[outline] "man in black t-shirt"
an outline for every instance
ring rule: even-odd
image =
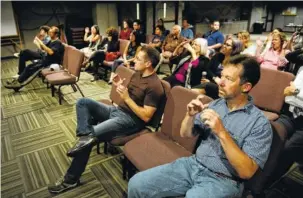
[[[137,21],[136,19],[133,23],[133,27],[134,31],[138,32],[139,36],[140,37],[135,39],[137,39],[142,43],[146,43],[146,36],[142,30],[141,25],[141,21],[137,19]]]
[[[82,98],[78,100],[76,105],[77,121],[77,126],[76,133],[79,138],[80,135],[79,141],[67,153],[68,156],[73,158],[72,162],[65,175],[63,180],[47,188],[52,193],[60,193],[75,187],[79,185],[79,181],[81,176],[84,171],[89,158],[90,153],[94,145],[99,141],[109,141],[117,137],[130,135],[143,129],[147,123],[149,123],[161,102],[164,96],[164,91],[160,80],[154,71],[154,67],[158,64],[160,56],[158,51],[151,47],[144,46],[138,53],[135,59],[135,68],[136,72],[131,78],[130,82],[127,87],[123,84],[124,80],[117,76],[114,78],[113,82],[117,87],[116,91],[120,96],[122,100],[118,107],[106,105],[88,98]]]
[[[28,65],[20,75],[17,79],[13,79],[12,81],[7,81],[7,83],[4,87],[9,89],[13,89],[17,91],[27,84],[31,82],[38,74],[40,70],[51,65],[52,64],[61,64],[62,62],[63,57],[64,53],[64,47],[59,39],[58,34],[59,36],[59,30],[57,27],[54,26],[49,29],[49,35],[51,39],[51,41],[45,45],[40,39],[36,37],[35,40],[47,54],[44,58],[35,63]]]

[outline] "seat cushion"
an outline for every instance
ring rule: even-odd
[[[71,75],[66,72],[59,72],[61,73],[57,73],[51,74],[46,76],[46,79],[50,84],[55,85],[69,84],[76,83],[76,77]]]
[[[44,75],[44,77],[48,75],[60,72],[64,72],[64,70],[56,71],[52,71],[48,68],[46,68],[42,70],[41,73],[43,77]]]
[[[122,137],[118,137],[112,140],[110,143],[111,144],[115,146],[122,146],[126,144],[128,142],[144,134],[152,132],[148,129],[144,129],[139,132],[135,133],[134,134]]]
[[[271,112],[263,110],[262,111],[267,119],[271,121],[274,121],[278,119],[279,117],[280,116],[276,113]]]
[[[157,166],[169,163],[179,158],[184,157],[190,156],[193,154],[187,150],[174,142],[170,139],[164,133],[160,132],[156,132],[154,133],[148,133],[140,136],[132,140],[125,144],[123,151],[125,155],[133,164],[140,171],[148,169]]]

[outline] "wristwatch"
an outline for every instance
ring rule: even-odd
[[[294,91],[294,95],[295,95],[299,94],[300,90],[296,88]]]

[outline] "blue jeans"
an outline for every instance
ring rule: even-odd
[[[243,184],[216,174],[212,172],[197,161],[195,155],[194,156],[181,158],[171,163],[152,168],[138,173],[131,178],[128,185],[128,198],[139,198],[143,197],[148,198],[156,197],[185,196],[189,198],[212,198],[241,197],[244,185]]]
[[[128,114],[117,107],[113,106],[106,105],[97,101],[87,98],[82,98],[77,101],[76,107],[77,121],[77,131],[76,129],[77,136],[92,135],[96,137],[101,141],[108,141],[116,137],[129,135],[140,130],[144,127],[144,122],[136,118],[132,117]]]
[[[116,137],[129,135],[139,131],[144,128],[144,123],[137,118],[133,118],[129,115],[118,108],[113,106],[106,105],[91,99],[87,98],[82,98],[77,101],[76,107],[77,117],[77,136],[92,135],[96,137],[101,141],[110,141]],[[69,180],[74,182],[78,181],[84,171],[88,161],[92,146],[84,149],[78,154],[74,157],[70,166],[66,173],[65,178]]]

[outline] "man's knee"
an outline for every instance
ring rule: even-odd
[[[76,105],[77,107],[81,106],[85,106],[88,102],[88,98],[80,98],[79,100],[78,98]]]
[[[139,194],[140,196],[142,192],[145,188],[144,187],[144,181],[146,178],[145,179],[143,178],[141,173],[139,173],[135,174],[129,181],[128,186],[128,196],[131,197],[139,197]]]

